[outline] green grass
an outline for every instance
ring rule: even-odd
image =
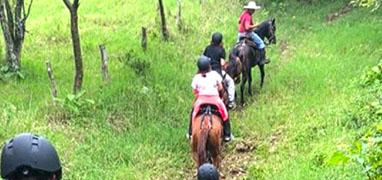
[[[122,1],[112,0],[106,1],[92,0],[82,1],[79,10],[80,31],[83,54],[85,76],[83,88],[86,92],[84,98],[95,100],[95,105],[84,110],[82,115],[66,117],[61,108],[53,106],[45,65],[45,60],[51,60],[58,85],[59,98],[64,98],[71,92],[74,73],[68,11],[62,2],[53,3],[43,0],[34,2],[30,18],[27,22],[28,31],[23,50],[22,70],[27,78],[23,80],[10,79],[0,82],[0,141],[4,141],[18,133],[26,131],[44,135],[57,147],[64,169],[64,179],[183,179],[192,175],[186,170],[194,168],[189,152],[188,142],[184,139],[192,97],[190,82],[196,70],[195,63],[197,57],[209,42],[210,36],[215,31],[223,32],[226,49],[235,43],[237,18],[241,11],[241,4],[234,1],[211,1],[201,6],[198,1],[183,1],[185,30],[181,33],[175,26],[176,1],[165,1],[171,39],[168,43],[161,40],[160,25],[155,1],[146,2],[135,0]],[[246,168],[248,179],[361,179],[365,177],[359,167],[352,165],[340,167],[326,165],[325,161],[338,147],[351,141],[357,134],[357,130],[345,128],[346,120],[345,110],[351,105],[356,89],[352,84],[368,67],[376,64],[382,55],[381,16],[380,12],[371,13],[363,9],[357,9],[329,24],[325,22],[325,16],[342,7],[344,3],[336,2],[309,5],[292,2],[280,10],[273,4],[266,5],[267,10],[258,14],[258,20],[276,16],[278,27],[277,32],[279,44],[267,50],[273,62],[266,68],[267,74],[265,86],[256,96],[249,99],[250,103],[242,110],[232,113],[233,131],[238,139],[257,139],[258,149],[252,153],[257,159],[250,162],[251,166]],[[98,44],[105,44],[110,58],[110,83],[102,82]],[[140,32],[143,25],[149,30],[148,51],[144,53],[140,47]],[[258,70],[254,70],[255,88],[258,92]],[[224,154],[231,155],[233,150],[228,148]],[[139,72],[135,68],[144,66]]]

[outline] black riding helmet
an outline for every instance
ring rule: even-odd
[[[211,164],[207,163],[206,163],[199,167],[197,175],[197,179],[200,180],[218,180],[219,178],[219,174],[216,168],[216,167]]]
[[[209,58],[206,56],[203,55],[199,57],[197,64],[199,71],[200,72],[208,72],[210,68],[210,58]]]
[[[57,179],[61,179],[62,170],[59,158],[57,153],[54,147],[49,141],[44,138],[32,134],[26,133],[22,133],[11,139],[3,146],[1,157],[1,178],[9,178],[13,176],[22,169],[26,169],[28,171],[23,171],[23,175],[29,175],[25,173],[36,171],[47,173],[55,174]]]
[[[214,45],[218,45],[222,42],[223,38],[223,35],[219,32],[215,32],[212,36],[212,42]]]

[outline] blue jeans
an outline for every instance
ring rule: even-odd
[[[240,38],[246,36],[247,34],[250,38],[251,36],[251,40],[258,46],[258,49],[263,49],[265,48],[265,44],[263,40],[255,33],[252,31],[253,32],[243,33],[238,33],[237,43],[238,41],[239,43]]]

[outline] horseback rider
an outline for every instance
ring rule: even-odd
[[[15,137],[7,142],[3,147],[1,155],[1,177],[8,180],[60,180],[62,175],[62,170],[59,158],[55,149],[51,143],[47,140],[39,136],[25,133],[24,134],[20,134]]]
[[[253,31],[254,29],[259,27],[261,25],[259,24],[255,24],[252,18],[252,16],[256,11],[257,10],[261,9],[261,6],[257,6],[255,2],[251,1],[247,4],[249,5],[244,6],[244,10],[240,16],[239,21],[238,35],[238,39],[237,42],[238,42],[244,37],[248,37],[255,43],[257,48],[259,49],[260,55],[260,64],[262,65],[267,64],[270,62],[266,57],[265,48],[265,44],[263,40]]]
[[[197,64],[198,68],[198,73],[194,77],[191,85],[193,89],[193,92],[195,96],[193,103],[193,108],[190,116],[189,127],[188,138],[190,138],[192,134],[192,121],[195,116],[197,112],[194,112],[194,110],[198,104],[202,104],[206,101],[211,100],[215,103],[222,118],[223,122],[223,133],[224,137],[223,139],[227,142],[231,140],[231,128],[227,110],[222,100],[219,96],[219,92],[223,91],[222,79],[221,75],[220,75],[215,71],[211,71],[210,58],[205,56],[201,56],[198,60]]]
[[[208,57],[212,60],[210,62],[212,70],[217,72],[221,75],[222,75],[224,83],[227,85],[228,97],[229,103],[228,101],[228,106],[231,110],[232,109],[236,107],[235,100],[235,84],[231,76],[226,73],[222,68],[224,66],[225,62],[226,54],[225,50],[223,46],[223,36],[221,33],[217,32],[212,35],[212,37],[211,44],[205,48],[203,55]]]
[[[216,167],[209,163],[206,163],[202,165],[198,168],[197,176],[197,180],[219,180],[219,172],[218,172]]]

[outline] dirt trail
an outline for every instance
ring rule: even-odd
[[[224,144],[223,152],[222,157],[222,161],[220,169],[220,175],[221,179],[237,180],[242,179],[248,175],[248,169],[251,164],[256,160],[253,152],[255,151],[257,146],[255,138],[248,138],[246,139],[234,140],[228,144]],[[184,169],[185,174],[187,174],[188,180],[192,180],[196,179],[196,170]]]
[[[345,15],[351,11],[353,10],[353,5],[349,4],[348,4],[343,7],[337,12],[332,13],[326,16],[326,21],[329,23]]]

